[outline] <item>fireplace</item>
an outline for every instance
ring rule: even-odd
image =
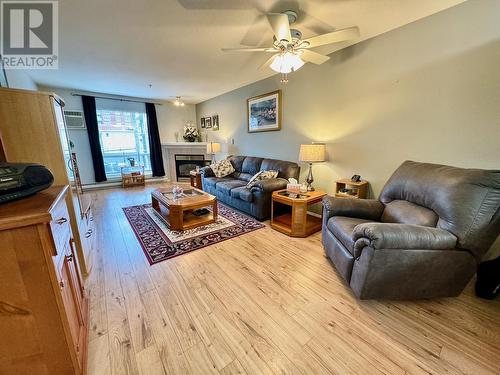
[[[210,165],[211,161],[205,159],[204,155],[175,154],[175,160],[176,180],[180,182],[189,181],[190,177],[189,173],[191,170],[195,170],[197,166],[201,168]]]

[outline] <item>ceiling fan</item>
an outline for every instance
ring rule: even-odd
[[[227,52],[257,52],[274,53],[261,67],[269,67],[282,75],[281,82],[285,83],[288,82],[288,74],[299,69],[307,62],[319,65],[327,61],[331,57],[309,50],[311,48],[353,39],[359,36],[359,28],[355,26],[312,37],[307,39],[302,39],[302,34],[299,30],[290,28],[290,25],[294,23],[297,19],[297,13],[293,11],[289,10],[282,13],[268,13],[266,16],[270,26],[274,34],[272,47],[254,48],[223,48],[222,51]]]

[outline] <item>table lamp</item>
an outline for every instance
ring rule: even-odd
[[[212,162],[215,162],[215,154],[221,152],[221,144],[219,143],[214,142],[211,142],[207,143],[207,154],[213,155],[212,156]]]
[[[300,161],[309,163],[309,170],[308,175],[306,180],[307,184],[308,191],[315,191],[312,185],[313,181],[312,168],[312,163],[325,161],[325,144],[301,144],[300,148],[299,159]]]

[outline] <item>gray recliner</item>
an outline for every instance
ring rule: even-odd
[[[384,187],[378,200],[372,199],[368,200],[325,197],[323,201],[323,221],[322,240],[325,251],[340,273],[349,284],[357,297],[363,299],[379,298],[386,299],[411,299],[456,296],[460,294],[474,275],[480,261],[500,233],[500,171],[458,168],[442,165],[405,161],[394,173]]]

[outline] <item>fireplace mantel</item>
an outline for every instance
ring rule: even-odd
[[[162,144],[162,147],[176,148],[185,147],[191,147],[206,148],[207,142],[168,142]]]
[[[210,160],[212,156],[206,153],[207,142],[167,142],[162,144],[162,151],[164,162],[165,171],[169,180],[175,182],[176,180],[175,155],[188,155],[193,154],[204,155],[205,159]]]

